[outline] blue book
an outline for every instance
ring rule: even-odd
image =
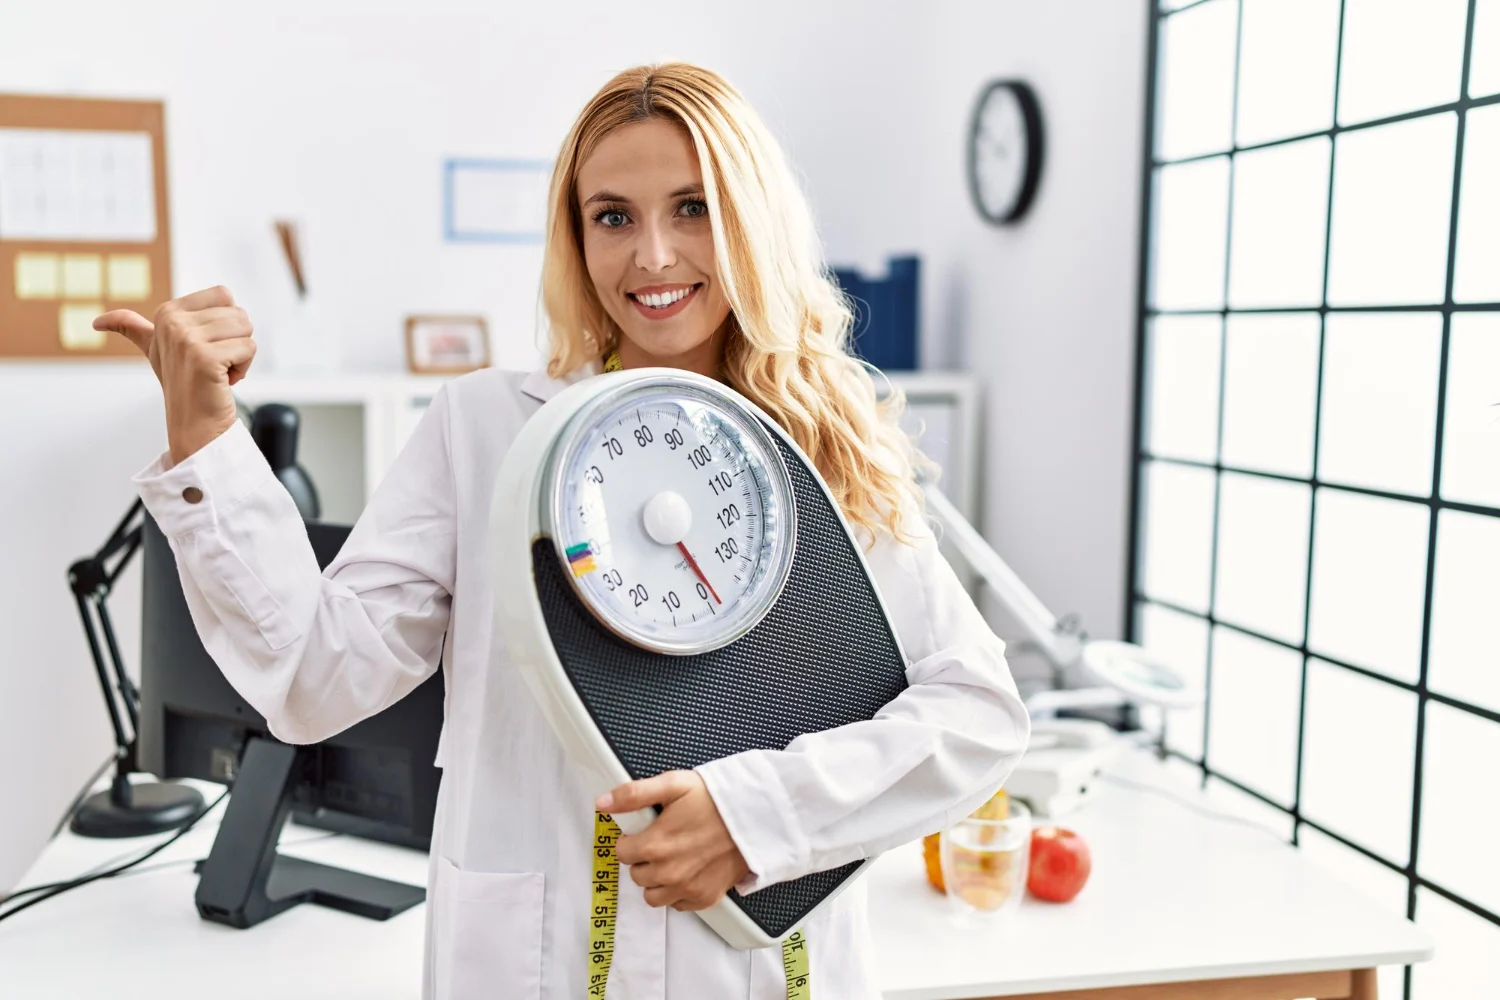
[[[832,273],[839,286],[851,299],[855,314],[853,334],[855,353],[878,368],[888,371],[910,371],[918,368],[918,299],[920,260],[917,256],[890,257],[887,277],[883,279],[867,279],[854,269],[833,268]]]

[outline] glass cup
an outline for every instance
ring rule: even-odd
[[[1013,912],[1024,894],[1028,874],[1031,814],[1024,804],[1011,798],[1007,817],[997,819],[965,818],[942,833],[940,859],[947,895],[964,919],[987,919]]]

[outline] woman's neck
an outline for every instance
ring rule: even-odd
[[[616,349],[619,355],[621,367],[626,370],[645,367],[671,367],[695,372],[714,379],[719,379],[726,331],[721,328],[701,344],[682,354],[670,356],[651,355],[624,336],[620,338]]]

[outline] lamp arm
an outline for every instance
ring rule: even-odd
[[[117,776],[122,777],[134,769],[134,736],[139,726],[138,692],[125,669],[107,605],[109,595],[116,580],[140,546],[142,535],[139,520],[145,508],[138,497],[98,552],[69,566],[68,578],[113,731],[116,745]],[[116,563],[111,567],[106,562],[117,555]],[[99,634],[103,632],[103,647]]]
[[[86,596],[74,593],[83,628],[115,738],[117,761],[122,761],[126,755],[129,742],[126,736],[118,705],[113,694],[104,657],[89,609],[89,603]]]
[[[1081,643],[1079,637],[1068,632],[1040,600],[934,484],[923,484],[928,509],[943,527],[945,536],[974,571],[978,573],[1051,661],[1058,667],[1070,667],[1080,656]]]

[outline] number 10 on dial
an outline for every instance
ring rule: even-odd
[[[775,603],[791,566],[795,536],[795,509],[787,467],[758,417],[725,395],[668,376],[599,396],[572,418],[552,454],[550,532],[577,595],[600,622],[628,642],[664,653],[684,655],[704,652],[728,644],[748,632]]]

